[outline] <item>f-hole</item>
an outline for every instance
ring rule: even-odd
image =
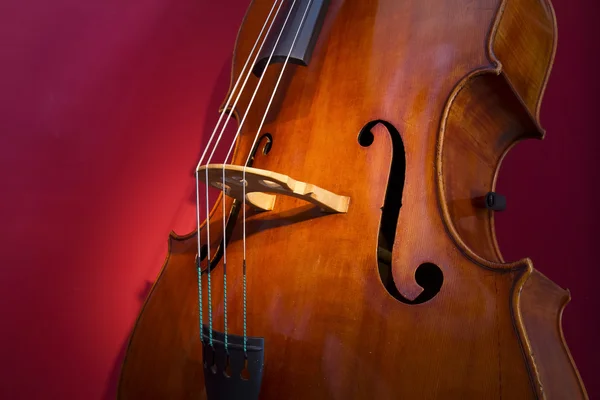
[[[264,133],[257,141],[255,145],[250,152],[251,156],[245,166],[251,167],[255,159],[257,153],[261,145],[263,145],[261,154],[266,155],[270,152],[273,145],[273,136],[269,133]],[[240,210],[241,204],[238,200],[234,200],[226,222],[226,241],[229,242]],[[207,273],[215,268],[221,260],[223,253],[223,240],[221,240],[212,258],[202,270],[201,268],[202,273]],[[200,261],[204,261],[207,257],[207,246],[203,245],[201,248],[200,257]]]
[[[366,124],[358,134],[358,143],[363,147],[369,147],[376,139],[371,130],[379,123],[384,126],[391,138],[393,148],[391,165],[381,217],[378,241],[378,267],[381,280],[388,293],[401,302],[407,304],[420,304],[430,300],[440,291],[443,281],[443,273],[437,265],[430,263],[421,264],[416,270],[415,277],[417,282],[424,290],[418,297],[411,301],[402,296],[397,289],[393,279],[392,270],[392,253],[400,211],[402,204],[402,196],[405,182],[406,162],[405,148],[399,131],[389,122],[382,120],[375,120]]]

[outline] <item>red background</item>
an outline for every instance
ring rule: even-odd
[[[157,275],[165,257],[169,230],[187,234],[194,226],[193,171],[207,134],[217,121],[217,108],[227,90],[234,39],[249,1],[164,0],[84,2],[73,0],[5,0],[0,6],[0,177],[2,204],[0,208],[2,261],[0,280],[0,399],[112,399],[114,395],[124,347],[148,287]],[[500,175],[498,191],[508,195],[508,210],[498,216],[499,242],[508,261],[530,255],[537,268],[574,295],[564,314],[564,332],[591,398],[600,397],[598,349],[600,295],[595,291],[600,274],[595,261],[598,189],[596,99],[600,87],[596,64],[597,13],[589,9],[593,1],[554,0],[559,32],[558,52],[542,109],[542,122],[548,132],[546,140],[521,143],[508,155]]]

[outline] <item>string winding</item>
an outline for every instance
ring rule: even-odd
[[[244,354],[247,350],[247,300],[246,267],[245,222],[246,217],[245,210],[245,197],[242,205],[243,213],[243,234],[244,238],[243,253],[243,330]],[[237,139],[246,121],[247,117],[261,85],[266,74],[264,72],[260,77],[250,100],[242,118],[238,125],[238,128],[233,138],[225,160],[229,160]],[[286,26],[294,8],[296,0],[293,0],[292,4],[280,31],[274,44],[266,65],[269,65]],[[225,194],[225,163],[222,172],[222,180],[221,184],[224,198]],[[222,135],[223,129],[209,158],[206,165],[208,165],[210,162]],[[250,158],[254,144],[250,149],[250,154],[243,168],[245,168]],[[208,184],[207,187],[207,199],[206,206],[208,215]],[[242,184],[244,191],[246,182],[244,177]],[[208,167],[206,170],[206,180],[208,183]],[[223,208],[223,221],[225,221],[225,208]],[[209,275],[209,292],[210,290],[210,273]],[[226,246],[224,246],[224,256],[226,252]],[[209,299],[209,308],[210,306],[210,297]],[[255,62],[258,58],[258,53]],[[225,227],[225,222],[222,223]],[[224,264],[226,262],[224,257]]]
[[[231,118],[231,114],[229,112],[228,115],[205,165],[209,165],[217,149],[227,125]],[[212,312],[211,275],[209,272],[208,277],[208,287],[209,333],[212,342]],[[277,15],[283,4],[282,0],[272,21],[261,45],[253,61],[252,65],[256,64],[261,51],[267,39]],[[251,75],[251,68],[247,75],[243,85],[238,94],[235,101],[232,106],[232,109],[235,109],[248,80]],[[242,120],[239,125],[238,134],[244,124],[246,117],[254,99],[253,95]],[[206,183],[206,214],[209,215],[209,185]],[[223,199],[225,199],[225,192],[224,169],[223,172],[223,181],[222,185]],[[255,90],[254,95],[256,94],[262,82],[264,75],[260,78]],[[208,247],[210,253],[210,231],[207,224],[207,229]],[[226,243],[224,242],[223,248],[224,262],[224,267],[226,262]],[[208,184],[208,168],[205,169],[205,180]],[[223,226],[226,227],[225,216],[223,212]],[[226,304],[226,288],[224,288],[224,301]],[[227,161],[232,153],[228,153],[224,160]],[[223,232],[224,241],[226,238],[226,231],[224,227]],[[232,142],[235,143],[235,137]],[[224,204],[222,209],[225,210]],[[225,267],[223,272],[226,273]]]
[[[242,197],[243,225],[243,342],[244,354],[247,350],[247,280],[246,235],[246,171],[247,165],[253,153],[249,153],[243,167],[242,186],[243,193]],[[257,141],[282,78],[299,34],[301,30],[308,11],[313,1],[309,0],[304,12],[298,28],[296,32],[288,53],[284,62],[275,86],[268,103],[262,119],[250,149],[253,149]],[[233,149],[236,140],[241,130],[244,121],[249,111],[251,105],[258,90],[257,86],[239,128],[235,135],[226,157],[228,159]],[[269,65],[283,31],[296,1],[294,0],[275,44],[266,65]],[[225,187],[224,172],[222,185]],[[261,77],[261,82],[264,75],[264,73]]]
[[[243,167],[242,181],[243,195],[242,204],[243,218],[243,351],[247,353],[247,268],[246,245],[246,169],[259,136],[281,81],[290,57],[313,0],[309,0],[285,60],[255,136],[245,163]],[[248,65],[250,59],[273,11],[278,2],[279,6],[270,24],[252,64],[256,63],[283,2],[276,0],[250,53],[213,132],[196,168],[196,198],[198,233],[198,249],[197,258],[199,294],[199,316],[201,333],[203,324],[202,305],[202,286],[199,256],[201,252],[200,229],[199,170],[216,133],[226,112],[229,108],[230,101]],[[226,208],[224,199],[226,194],[225,173],[225,162],[229,159],[259,89],[266,74],[261,75],[231,143],[223,164],[221,185],[222,195],[223,263],[224,293],[224,322],[225,350],[228,351],[227,287],[226,266],[227,262],[226,223]],[[210,226],[208,218],[209,214],[208,168],[205,168],[205,180],[206,184],[205,199],[207,221],[206,226],[207,237],[208,293],[209,329],[209,344],[213,345],[212,297],[211,288],[210,257]],[[292,4],[274,44],[266,65],[270,64],[289,19],[292,14],[296,0],[293,0]],[[227,117],[207,159],[205,166],[209,165],[217,149],[227,125],[231,117],[231,113],[227,113]],[[252,72],[250,68],[247,74],[243,84],[231,108],[235,109],[248,80]]]
[[[255,50],[271,16],[279,1],[279,6],[260,47],[257,53],[257,57],[263,47],[269,32],[284,0],[275,1],[251,50],[222,112],[203,152],[197,165],[195,174],[196,198],[197,238],[197,252],[196,256],[198,279],[200,339],[203,341],[202,329],[203,325],[203,307],[202,284],[202,273],[200,260],[201,254],[200,210],[199,177],[199,170],[225,114],[229,107],[234,94],[249,64],[251,57]],[[206,217],[207,239],[207,252],[206,256],[207,262],[207,273],[210,283],[210,239],[209,232],[210,228],[208,206],[208,189],[207,191],[207,210]],[[246,84],[251,73],[250,69],[239,92],[235,103],[232,108],[234,108]],[[210,344],[212,347],[212,314],[209,330],[209,338]],[[212,155],[219,142],[216,142],[213,149]],[[219,140],[224,130],[224,127],[219,136]],[[212,310],[210,303],[208,308]],[[228,115],[227,122],[229,119],[229,112]],[[210,293],[209,295],[209,304],[210,302]]]

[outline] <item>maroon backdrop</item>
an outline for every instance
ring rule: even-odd
[[[249,1],[168,0],[83,2],[74,0],[7,0],[0,7],[0,183],[2,187],[1,225],[2,267],[0,279],[0,399],[112,399],[114,394],[125,343],[146,293],[164,261],[169,230],[187,234],[194,225],[193,171],[207,133],[217,121],[217,108],[228,86],[231,56],[237,30]],[[522,143],[508,155],[499,180],[499,191],[508,195],[509,207],[498,219],[499,241],[508,260],[530,255],[538,269],[574,294],[564,316],[565,335],[592,398],[600,396],[600,383],[593,378],[600,367],[597,356],[599,294],[594,291],[599,274],[594,258],[598,169],[593,161],[597,151],[595,98],[600,87],[594,63],[596,14],[583,1],[554,0],[559,26],[559,48],[542,111],[542,121],[548,132],[544,141]]]

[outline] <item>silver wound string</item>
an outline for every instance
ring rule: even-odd
[[[260,131],[261,131],[266,119],[269,110],[271,106],[277,90],[294,47],[298,36],[301,30],[306,16],[312,2],[312,0],[309,0],[308,4],[305,10],[298,29],[296,32],[289,51],[280,73],[277,81],[258,129],[253,142],[250,148],[254,148],[258,139]],[[245,182],[246,174],[247,164],[253,154],[249,154],[246,162],[243,167],[243,182]],[[245,248],[245,217],[244,219],[244,228],[243,232],[244,250],[244,257],[246,253]],[[245,185],[243,185],[243,208],[245,211]]]
[[[225,106],[211,135],[197,166],[195,175],[196,183],[196,206],[197,228],[197,259],[199,298],[199,315],[200,333],[201,341],[203,341],[202,330],[203,321],[202,290],[202,281],[201,277],[202,273],[200,264],[201,248],[200,219],[199,182],[199,174],[198,170],[202,163],[210,145],[223,118],[228,108],[234,93],[235,93],[245,71],[249,64],[250,58],[257,46],[278,1],[275,1],[251,50],[227,101]],[[209,215],[207,211],[206,219],[208,248],[207,246],[207,266],[210,267],[210,240],[208,235],[209,225]],[[257,53],[258,55],[268,35],[268,31]],[[248,79],[247,77],[239,93],[241,93]],[[274,18],[269,26],[270,31],[275,19]],[[211,325],[211,346],[212,344],[212,323]],[[208,274],[210,278],[210,270]],[[208,186],[208,182],[205,184]]]
[[[209,339],[212,344],[212,310],[211,275],[209,272],[208,277],[208,297],[209,319]],[[228,123],[231,118],[231,114],[229,112],[228,115],[215,143],[206,163],[205,166],[209,165],[221,140],[222,137]],[[251,65],[255,65],[262,49],[267,39],[276,18],[283,4],[283,0],[279,4],[275,15],[266,33],[259,49]],[[236,98],[231,108],[235,109],[236,106],[251,74],[251,69],[249,69],[243,85]],[[210,202],[209,198],[208,171],[207,167],[205,171],[206,186],[206,190],[205,194],[206,198],[206,213],[209,214],[209,206]],[[210,255],[210,228],[208,224],[207,225],[208,251]],[[224,262],[224,266],[226,265],[226,245],[225,241],[223,246]],[[223,189],[223,204],[225,201],[225,186],[223,182],[222,191]],[[226,303],[226,293],[224,288],[224,300]],[[225,215],[223,215],[223,223],[225,226]],[[229,160],[229,154],[228,154],[224,161]],[[226,231],[224,230],[223,234],[226,235]],[[224,273],[226,271],[226,267],[224,267]],[[250,107],[251,103],[247,106]]]
[[[247,340],[247,305],[246,272],[247,268],[246,257],[246,195],[245,191],[246,185],[246,171],[248,162],[253,154],[249,153],[246,162],[244,163],[242,180],[243,184],[243,202],[242,206],[243,212],[243,293],[243,334],[244,352],[246,352]],[[302,29],[304,21],[313,0],[309,0],[308,4],[305,10],[293,40],[279,76],[268,103],[264,114],[250,149],[253,149],[257,141],[269,111],[285,70],[299,34]]]
[[[249,111],[251,106],[253,103],[261,83],[266,73],[263,73],[260,78],[256,88],[250,101],[245,113],[240,123],[237,131],[233,139],[227,154],[226,159],[229,158],[237,140]],[[294,0],[290,9],[284,22],[281,30],[273,47],[273,49],[266,64],[267,67],[270,63],[278,44],[285,27],[292,12],[295,4],[296,0]],[[249,160],[251,156],[251,152],[255,144],[250,148],[250,153],[244,165],[244,171]],[[243,201],[245,206],[245,188],[246,184],[244,175],[244,179],[242,181],[242,186],[244,189],[244,196]],[[246,259],[246,247],[244,243],[243,252],[243,258]],[[245,215],[245,208],[243,207],[244,217]],[[257,138],[260,131],[257,131]],[[245,224],[245,217],[244,222]],[[289,60],[289,54],[288,57]],[[287,58],[286,61],[287,64]]]
[[[245,223],[246,216],[245,207],[245,189],[246,181],[245,176],[241,183],[244,189],[243,200],[243,233],[244,237],[243,246],[243,336],[244,338],[243,343],[244,353],[246,353],[247,347],[247,314],[246,277],[246,256]],[[252,96],[242,119],[239,124],[238,129],[232,141],[226,157],[226,161],[230,156],[237,139],[245,122],[247,116],[266,73],[263,72]],[[280,32],[274,45],[268,60],[266,66],[270,65],[273,56],[289,18],[294,8],[296,0],[294,0],[283,24]],[[222,188],[225,192],[225,175],[224,170],[225,166],[223,166],[223,175]],[[294,43],[299,31],[301,30],[302,24],[306,15],[306,11],[305,12],[301,24],[294,40]],[[249,157],[244,165],[244,172],[249,159]],[[286,60],[286,64],[291,53],[291,49]],[[250,155],[254,146],[254,144],[250,149]],[[310,7],[311,0],[307,9]]]
[[[225,159],[229,159],[237,139],[243,127],[251,107],[254,102],[255,98],[264,78],[265,74],[263,73],[259,79],[245,112],[240,122]],[[294,0],[280,31],[266,64],[269,65],[275,52],[277,46],[294,7],[296,0]],[[225,196],[225,163],[222,172],[222,183],[223,196]],[[215,148],[210,155],[206,165],[208,165],[214,154]],[[217,144],[220,141],[224,128],[223,128],[217,140]],[[225,221],[225,209],[223,209],[223,221]],[[206,169],[206,178],[208,181],[208,169]],[[226,246],[224,246],[224,256],[226,251]],[[241,183],[245,187],[245,181]],[[245,258],[245,246],[244,248],[244,260]],[[255,60],[255,63],[258,58],[258,54]],[[249,159],[245,162],[247,163]],[[207,195],[208,197],[208,190]]]

